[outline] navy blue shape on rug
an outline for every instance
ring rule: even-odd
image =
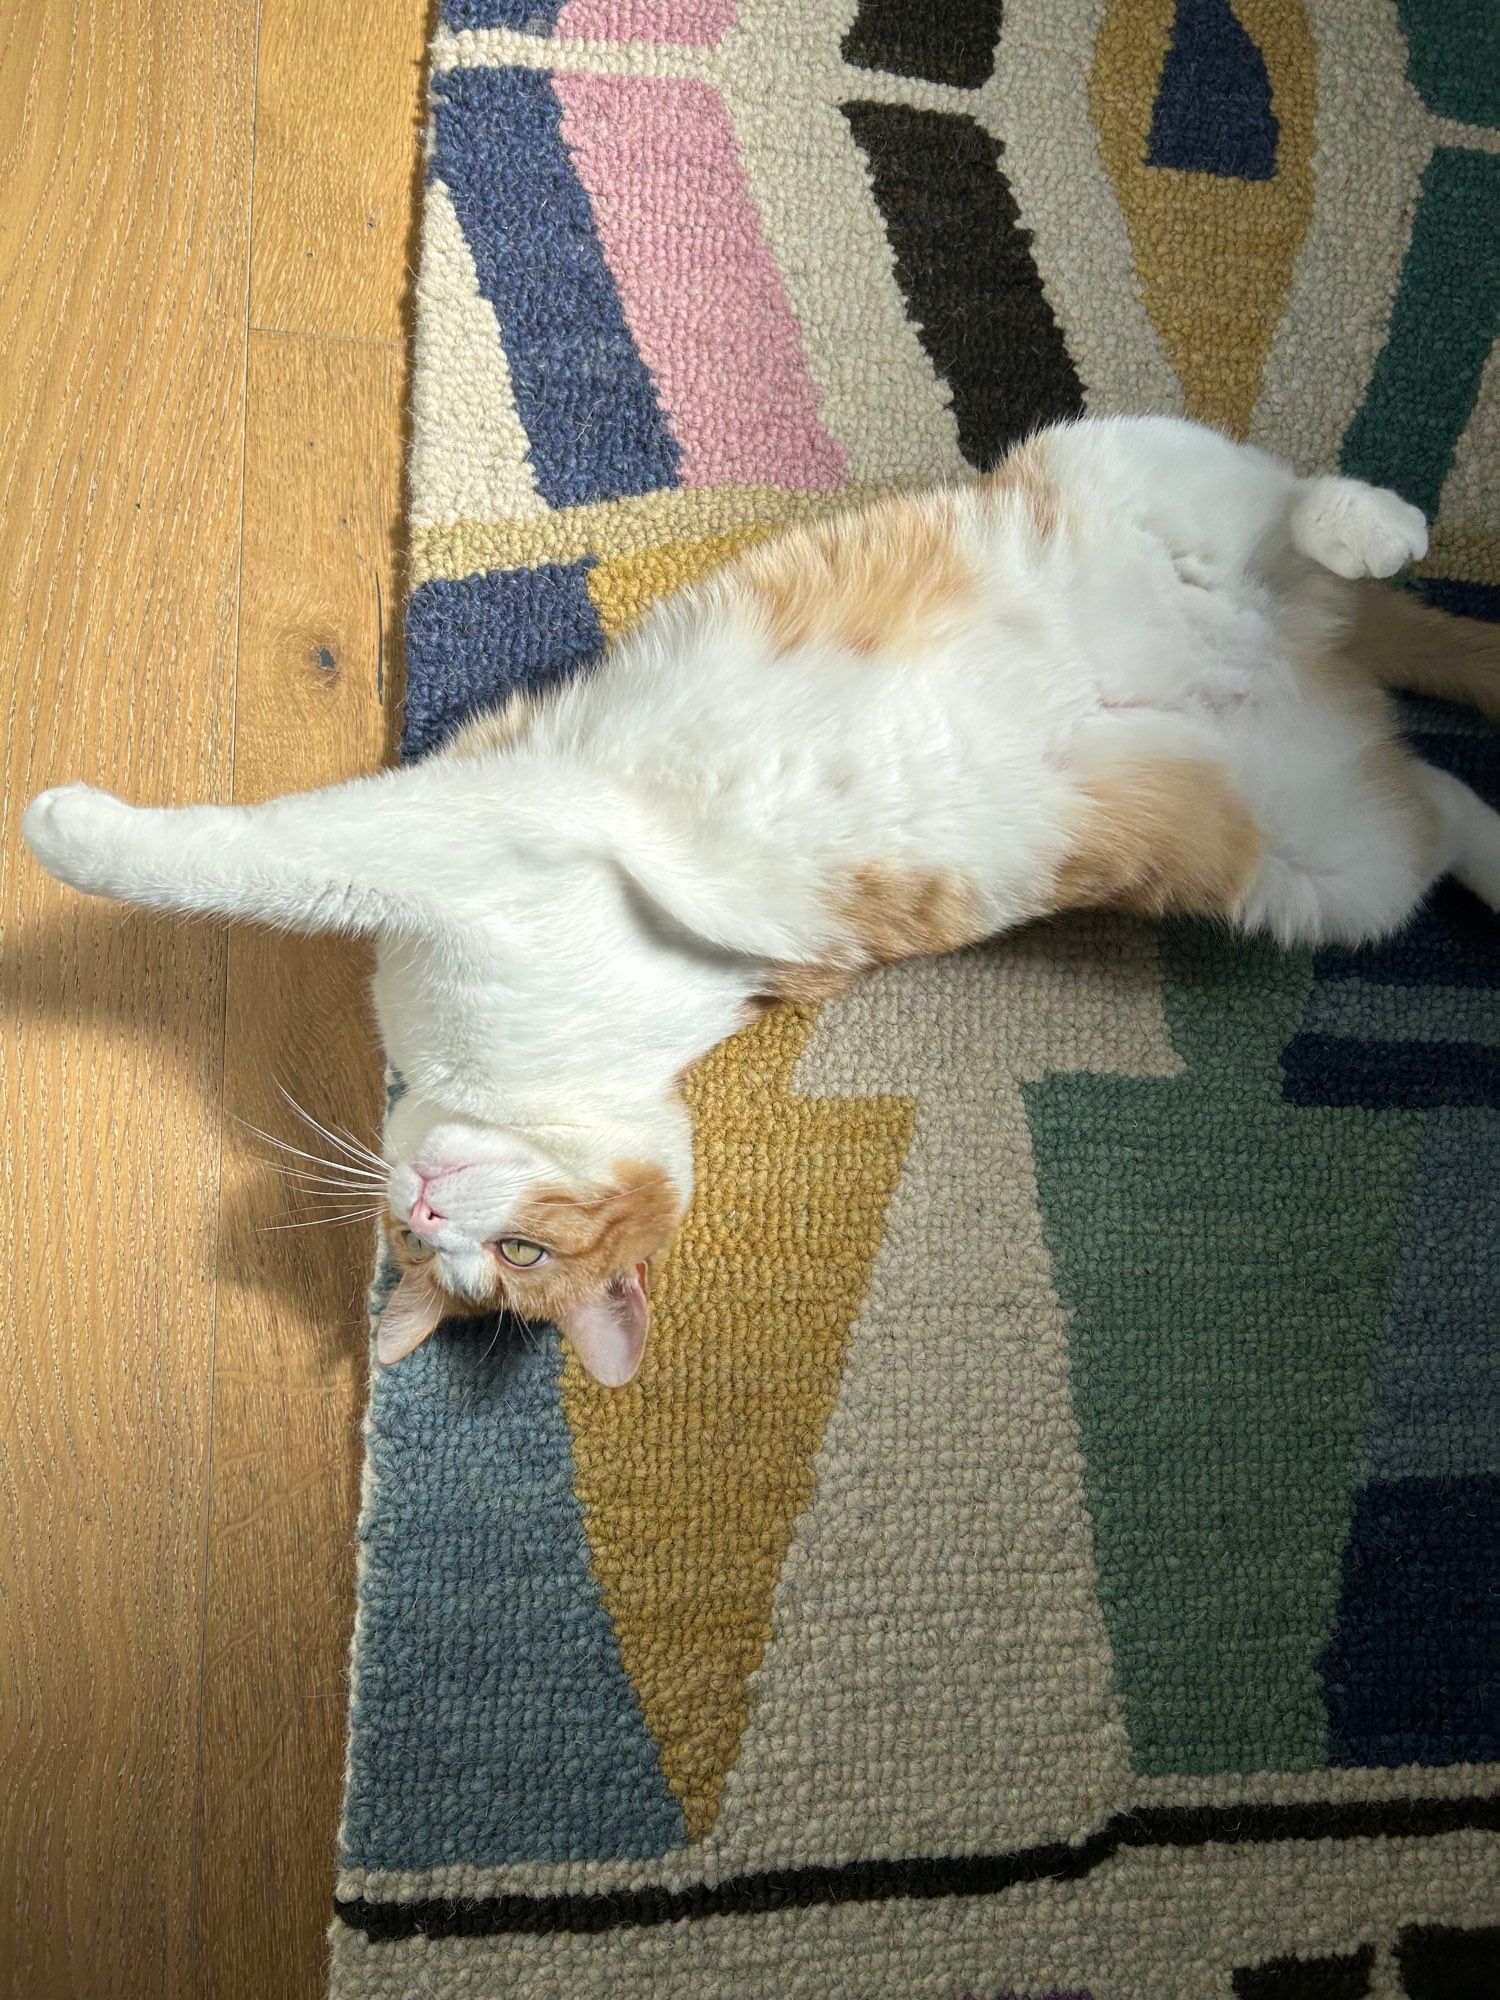
[[[462,1860],[471,1864],[653,1856],[685,1841],[685,1824],[619,1656],[617,1636],[593,1578],[560,1390],[561,1354],[556,1340],[490,1320],[449,1323],[380,1382],[379,1421],[368,1437],[373,1497],[360,1533],[367,1552],[343,1849],[350,1867],[413,1869]]]
[[[1452,1107],[1500,1107],[1500,1050],[1463,1043],[1361,1040],[1303,1032],[1288,1046],[1281,1059],[1286,1101],[1304,1105],[1358,1105],[1367,1109],[1432,1109]]]
[[[594,226],[592,210],[561,134],[562,109],[547,75],[532,69],[475,67],[448,72],[434,83],[432,174],[446,185],[475,263],[480,290],[494,309],[539,493],[553,507],[589,504],[676,485],[681,452],[635,344]]]
[[[406,679],[402,760],[424,755],[469,717],[523,691],[536,691],[598,658],[605,640],[586,583],[588,559],[565,565],[550,563],[528,570],[477,573],[460,579],[432,579],[417,587],[409,601],[405,630]]]
[[[1343,1562],[1343,1582],[1336,1632],[1320,1663],[1325,1688],[1330,1762],[1336,1766],[1440,1765],[1500,1758],[1500,1707],[1495,1698],[1493,1588],[1500,1557],[1500,1480],[1491,1474],[1458,1477],[1371,1480],[1360,1493]]]
[[[1226,0],[1178,0],[1173,32],[1159,81],[1146,155],[1148,165],[1248,180],[1267,180],[1275,177],[1279,126],[1271,108],[1271,88],[1264,57]]]

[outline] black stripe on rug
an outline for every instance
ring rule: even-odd
[[[1040,425],[1083,413],[1082,387],[1040,279],[1012,192],[1002,169],[1000,145],[969,116],[894,105],[853,101],[841,107],[866,161],[876,202],[883,217],[899,285],[924,349],[951,391],[960,447],[971,465],[987,470],[1019,439]]]
[[[926,0],[914,7],[909,0],[862,0],[843,43],[843,55],[850,65],[964,87],[977,87],[985,83],[991,72],[1001,22],[1002,0]]]
[[[1030,1882],[1079,1880],[1122,1851],[1298,1841],[1433,1837],[1464,1831],[1500,1831],[1500,1795],[1490,1797],[1145,1808],[1118,1814],[1076,1843],[1053,1842],[997,1854],[876,1860],[765,1871],[682,1888],[653,1885],[600,1893],[383,1901],[360,1898],[335,1901],[336,1917],[377,1944],[421,1937],[453,1938],[508,1934],[590,1933],[700,1918],[758,1914],[830,1904],[993,1895]]]

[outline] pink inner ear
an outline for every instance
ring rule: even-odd
[[[561,1329],[588,1373],[604,1386],[619,1387],[630,1383],[640,1367],[651,1312],[646,1292],[647,1266],[639,1263],[631,1272],[616,1280],[603,1296],[568,1309],[561,1317]]]
[[[404,1275],[383,1310],[376,1334],[377,1359],[386,1366],[402,1359],[416,1348],[435,1330],[443,1315],[443,1297],[423,1272],[409,1269]]]

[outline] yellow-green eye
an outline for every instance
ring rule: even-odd
[[[417,1262],[422,1262],[431,1258],[436,1254],[433,1246],[410,1230],[404,1228],[401,1232],[402,1242],[408,1254]]]
[[[528,1240],[511,1238],[499,1240],[498,1247],[500,1254],[507,1263],[520,1268],[532,1267],[542,1261],[548,1254],[544,1247]]]

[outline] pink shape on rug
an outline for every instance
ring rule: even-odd
[[[687,46],[717,46],[738,15],[739,0],[566,0],[557,18],[557,35],[581,40]]]
[[[642,359],[652,374],[682,450],[681,481],[686,486],[745,481],[824,491],[843,482],[848,456],[820,423],[817,389],[808,372],[798,328],[742,173],[728,112],[715,89],[696,79],[639,78],[555,72],[552,81],[563,111],[562,132],[591,205],[600,241]]]

